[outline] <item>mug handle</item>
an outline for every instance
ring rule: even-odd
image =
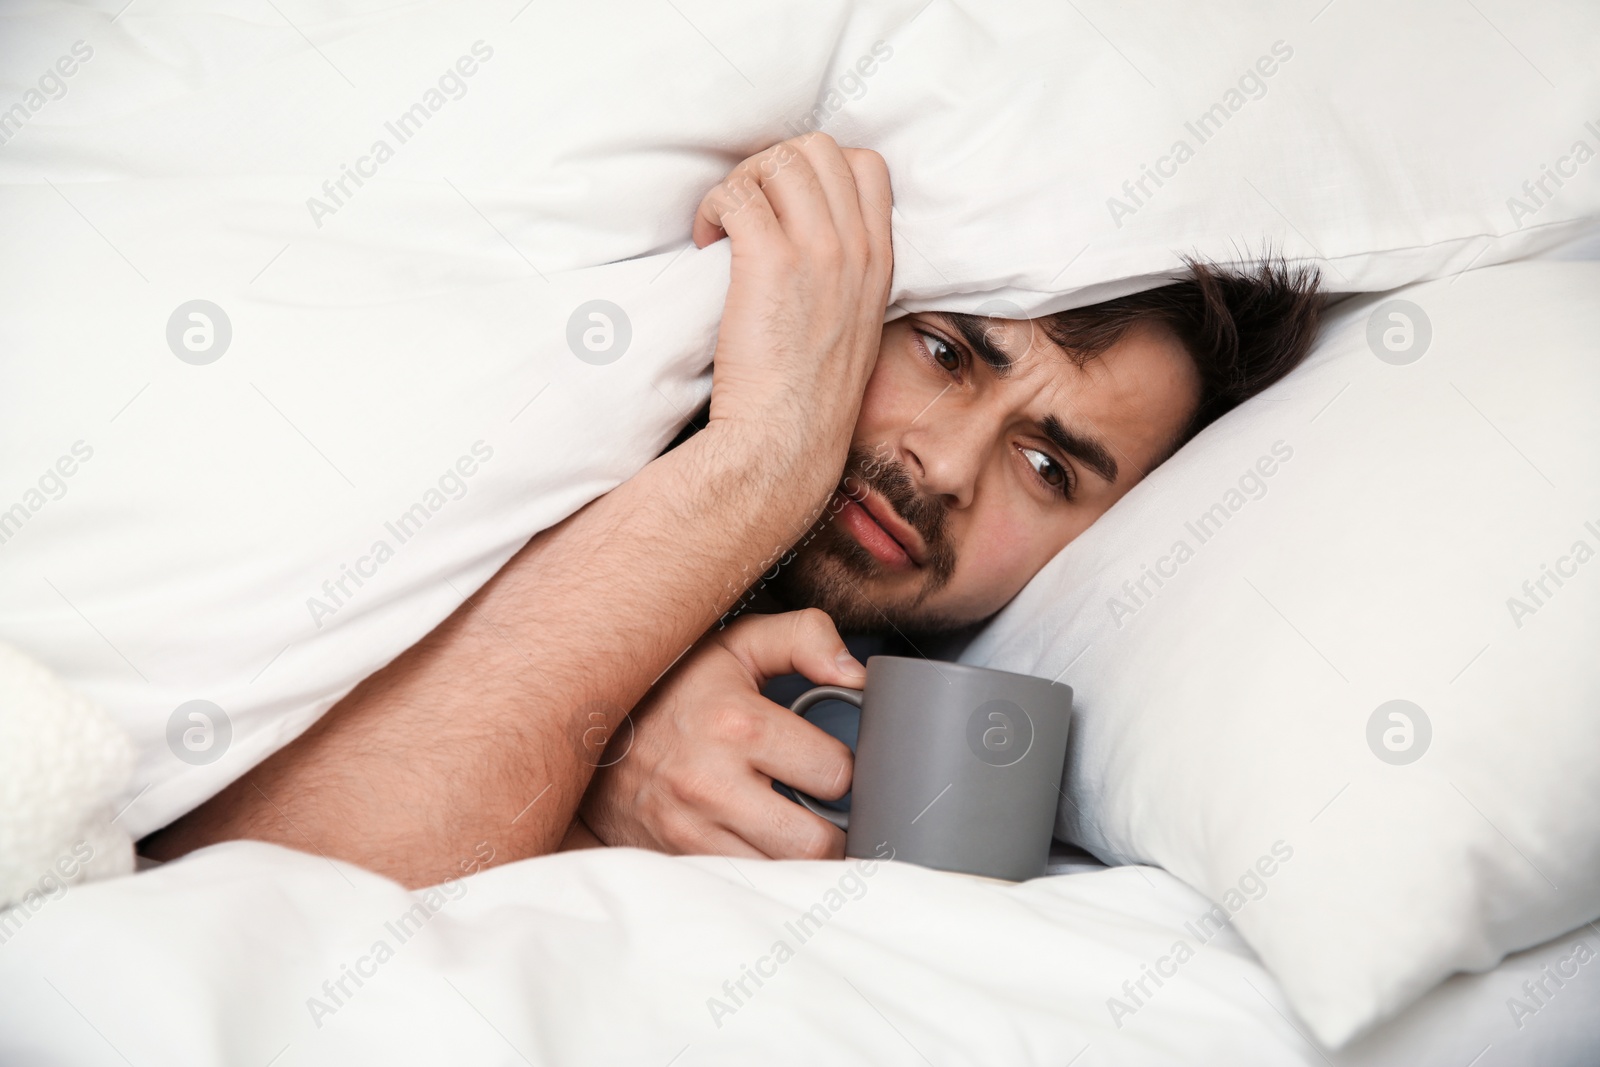
[[[826,700],[839,700],[853,705],[858,709],[862,708],[863,691],[838,686],[826,685],[816,687],[804,693],[790,705],[790,710],[802,715],[814,705]],[[792,786],[789,787],[803,807],[843,830],[848,830],[849,813],[823,807],[820,802]]]

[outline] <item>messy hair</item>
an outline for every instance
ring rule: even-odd
[[[1038,321],[1047,336],[1080,365],[1098,356],[1118,342],[1135,324],[1156,323],[1169,328],[1190,354],[1200,374],[1201,394],[1197,411],[1172,446],[1175,450],[1220,416],[1280,380],[1303,360],[1315,340],[1324,302],[1319,292],[1319,273],[1315,268],[1291,267],[1281,258],[1269,257],[1249,268],[1225,268],[1187,257],[1188,277],[1181,281],[1085,307],[1046,316]]]

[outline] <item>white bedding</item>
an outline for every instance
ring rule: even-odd
[[[788,133],[881,38],[897,51],[825,128],[884,151],[896,176],[900,309],[1010,298],[1034,310],[1140,286],[1172,269],[1174,246],[1223,257],[1252,234],[1327,267],[1338,288],[1385,287],[1535,250],[1578,228],[1600,194],[1576,182],[1526,220],[1502,201],[1585,126],[1597,79],[1581,43],[1595,15],[1580,2],[1533,13],[1515,36],[1567,91],[1549,98],[1492,23],[1445,3],[1293,12],[1242,0],[1227,15],[1175,6],[1152,27],[1127,23],[1119,5],[873,3],[524,5],[521,0],[333,0],[276,5],[106,0],[95,4],[7,4],[0,41],[2,104],[79,54],[64,94],[39,103],[0,155],[0,197],[11,255],[1,257],[0,506],[15,516],[0,555],[0,632],[120,718],[141,747],[140,768],[117,808],[134,836],[166,823],[294,736],[355,683],[426,632],[528,537],[636,470],[698,403],[726,273],[726,246],[687,252],[685,223],[698,196],[740,157]],[[75,888],[0,930],[0,1063],[721,1062],[1325,1063],[1295,1032],[1278,988],[1231,933],[1211,941],[1119,1029],[1107,1001],[1164,955],[1205,902],[1165,874],[1129,867],[1007,888],[909,869],[884,869],[751,1002],[717,1028],[705,1003],[842,876],[842,866],[733,864],[622,853],[556,857],[487,872],[318,1028],[305,1001],[362,955],[411,901],[374,875],[262,846],[235,846],[126,881]],[[1455,981],[1410,1013],[1451,1064],[1565,1063],[1563,1014],[1597,1016],[1589,972],[1514,1029],[1502,972]],[[1274,49],[1281,35],[1296,57],[1159,198],[1105,215],[1107,196]],[[324,589],[481,442],[495,454],[391,564],[328,617]],[[309,201],[470,54],[478,69],[399,156],[330,217]],[[593,366],[567,347],[568,316],[596,296],[626,305],[636,341],[624,360]],[[208,365],[181,356],[167,324],[192,299],[215,301],[232,321],[231,346]],[[208,764],[186,759],[172,732],[195,699],[232,724]],[[1421,1063],[1391,1028],[1348,1063]],[[1347,85],[1348,54],[1400,56]],[[1236,37],[1195,50],[1197,31]],[[1100,106],[1060,108],[1076,92]]]
[[[196,805],[297,735],[354,685],[428,632],[531,536],[639,469],[699,405],[727,276],[727,246],[687,250],[693,205],[740,158],[811,125],[885,154],[895,185],[896,308],[1047,310],[1141,288],[1179,268],[1176,250],[1224,260],[1269,242],[1343,290],[1380,289],[1527,254],[1590,229],[1600,201],[1592,164],[1553,199],[1512,212],[1506,198],[1587,132],[1600,92],[1589,49],[1600,15],[1582,0],[1545,5],[1522,20],[1516,45],[1453,0],[1293,11],[1268,0],[1141,9],[1112,1],[991,0],[980,6],[906,0],[530,4],[520,0],[310,0],[245,6],[223,0],[29,0],[0,6],[0,109],[23,100],[21,122],[0,128],[0,352],[0,563],[0,633],[120,720],[140,751],[120,825],[138,838]],[[577,359],[566,332],[574,314],[595,298],[618,305],[631,323],[631,345],[605,366]],[[216,305],[230,341],[181,355],[195,299]],[[196,700],[216,727],[204,754],[178,747]],[[1514,46],[1530,51],[1559,93],[1523,66]]]
[[[1328,316],[1314,354],[1285,381],[1207,429],[1057,556],[963,653],[965,661],[1072,683],[1073,724],[1056,833],[1113,862],[1159,865],[1220,902],[1234,895],[1237,925],[1322,1041],[1336,1044],[1398,1010],[1452,972],[1479,969],[1600,915],[1600,671],[1600,584],[1580,577],[1546,588],[1536,624],[1507,600],[1541,564],[1569,569],[1592,556],[1600,523],[1600,360],[1600,263],[1513,263],[1344,302]],[[1375,358],[1374,326],[1399,307],[1431,332],[1419,359],[1397,365]],[[1379,736],[1398,698],[1417,735]],[[1235,887],[1242,877],[1271,886],[1245,908]]]
[[[1600,963],[1572,961],[1575,944],[1600,949],[1600,937],[1587,930],[1511,958],[1491,974],[1455,978],[1392,1023],[1336,1054],[1308,1044],[1277,986],[1232,931],[1200,928],[1208,902],[1168,874],[1145,866],[1092,870],[1012,886],[893,863],[781,863],[669,857],[633,850],[597,850],[514,863],[417,895],[361,869],[266,845],[236,842],[130,878],[72,888],[31,915],[0,921],[0,1062],[23,1064],[517,1064],[1041,1064],[1095,1067],[1117,1064],[1327,1065],[1338,1067],[1579,1067],[1600,1043]],[[1564,958],[1573,975],[1516,1025],[1507,1000]],[[1175,973],[1137,1003],[1124,988],[1157,966]],[[1182,964],[1161,962],[1181,939],[1194,951]],[[801,928],[799,916],[820,904],[820,917]]]

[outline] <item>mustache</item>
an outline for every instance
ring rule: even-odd
[[[928,591],[939,588],[949,580],[955,568],[956,558],[949,530],[949,510],[947,505],[920,492],[906,467],[892,458],[884,458],[879,451],[853,444],[849,450],[841,486],[846,495],[861,496],[863,486],[874,491],[884,499],[900,518],[918,532],[927,550],[926,568],[932,573]]]

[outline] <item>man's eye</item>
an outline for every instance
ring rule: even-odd
[[[918,332],[931,357],[940,367],[953,374],[958,373],[961,369],[961,358],[959,353],[950,345],[934,335]]]
[[[1046,453],[1030,448],[1021,448],[1022,454],[1045,484],[1065,496],[1070,493],[1070,480],[1067,470]]]

